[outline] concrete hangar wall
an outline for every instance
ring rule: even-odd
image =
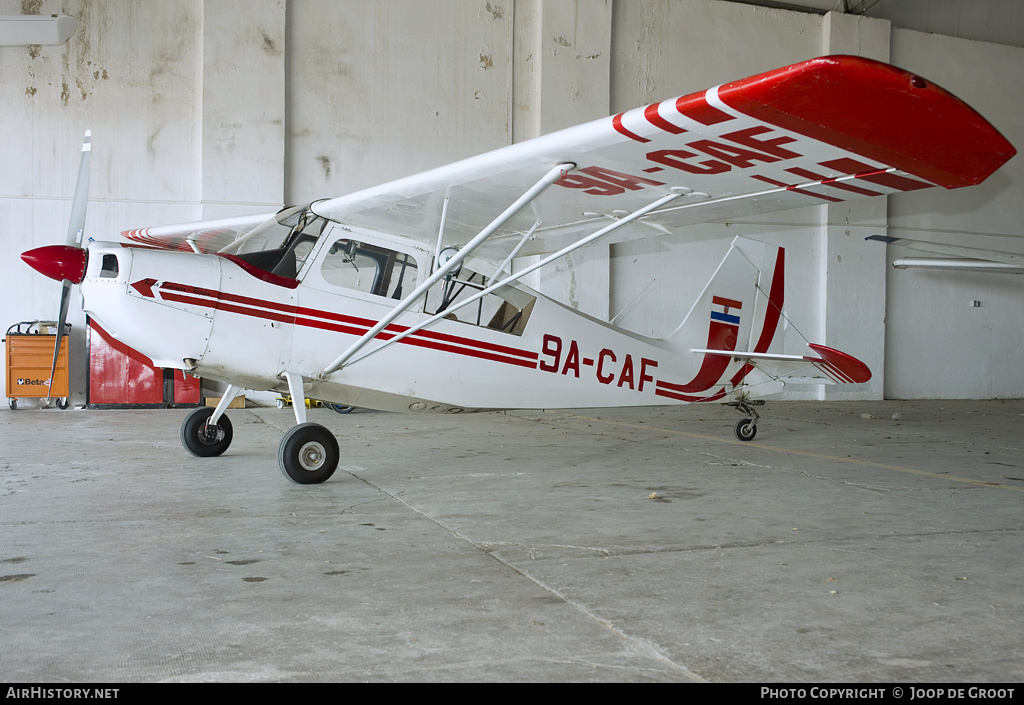
[[[968,101],[1019,147],[1024,144],[1018,97],[1024,93],[1024,49],[903,30],[882,21],[838,13],[807,14],[714,0],[437,0],[234,0],[0,0],[0,14],[68,14],[78,18],[78,31],[62,46],[0,47],[4,164],[0,177],[0,258],[8,264],[0,283],[2,322],[55,316],[57,289],[17,260],[26,248],[64,241],[82,132],[93,129],[93,170],[87,236],[110,239],[122,229],[271,210],[283,204],[339,195],[567,126],[824,54],[847,53],[887,60],[931,79]],[[860,356],[876,373],[871,383],[853,392],[789,391],[789,398],[959,398],[1024,397],[1024,376],[1017,361],[1024,330],[1019,276],[891,270],[886,264],[898,255],[862,239],[878,232],[1021,252],[1024,169],[1018,156],[982,187],[951,192],[932,191],[789,211],[756,219],[680,229],[672,236],[584,251],[532,283],[583,311],[606,319],[628,307],[621,324],[645,334],[662,334],[679,322],[735,234],[751,235],[788,247],[787,346],[800,350],[793,331]],[[72,301],[73,351],[82,360],[84,319]],[[73,389],[84,390],[84,361],[74,371]]]

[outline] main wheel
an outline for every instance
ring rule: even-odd
[[[306,423],[295,426],[287,432],[280,442],[278,453],[279,466],[282,472],[289,480],[298,484],[315,484],[325,482],[336,470],[340,457],[339,445],[334,435],[327,428],[315,423]]]
[[[231,422],[225,414],[221,416],[218,424],[214,426],[208,426],[207,422],[213,416],[213,410],[206,407],[201,407],[190,412],[181,425],[180,434],[181,441],[186,450],[198,457],[212,457],[221,455],[231,444],[233,433]]]
[[[749,418],[745,418],[736,423],[734,430],[736,437],[742,441],[750,441],[755,438],[757,429],[753,420]]]

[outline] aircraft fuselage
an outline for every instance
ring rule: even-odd
[[[491,303],[467,308],[378,352],[325,376],[324,367],[396,306],[395,296],[380,288],[382,272],[371,278],[370,267],[384,268],[392,260],[392,280],[397,276],[394,253],[404,256],[404,272],[422,278],[430,271],[432,255],[417,244],[329,223],[294,278],[272,275],[236,257],[157,250],[96,242],[89,246],[89,265],[81,287],[84,310],[119,340],[151,358],[154,364],[247,388],[288,391],[283,372],[299,374],[308,397],[355,406],[397,411],[457,412],[507,408],[554,408],[659,405],[723,398],[727,390],[719,383],[720,374],[699,383],[703,359],[660,340],[643,338],[587,316],[516,284]],[[387,327],[367,349],[373,348],[431,316],[444,294],[438,289]],[[358,238],[359,249],[345,254],[341,248]],[[738,312],[730,329],[738,333],[741,327]]]

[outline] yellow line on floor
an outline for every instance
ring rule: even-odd
[[[923,476],[932,478],[1020,492],[1024,492],[1024,487],[1012,486],[1000,483],[987,482],[952,475],[935,473],[901,466],[854,459],[786,448],[712,436],[690,432],[668,429],[651,425],[612,421],[593,417],[562,413],[563,416],[610,425],[687,437],[778,452],[830,461],[870,467]]]

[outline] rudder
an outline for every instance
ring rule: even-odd
[[[746,352],[768,352],[778,327],[784,298],[784,248],[737,236],[726,255],[678,328],[663,340],[675,351],[684,356],[694,349]],[[673,385],[673,391],[683,395],[705,392],[719,383],[733,361],[731,356],[705,354],[699,369],[692,380],[684,385]],[[747,371],[743,365],[730,380],[734,386],[740,382]]]

